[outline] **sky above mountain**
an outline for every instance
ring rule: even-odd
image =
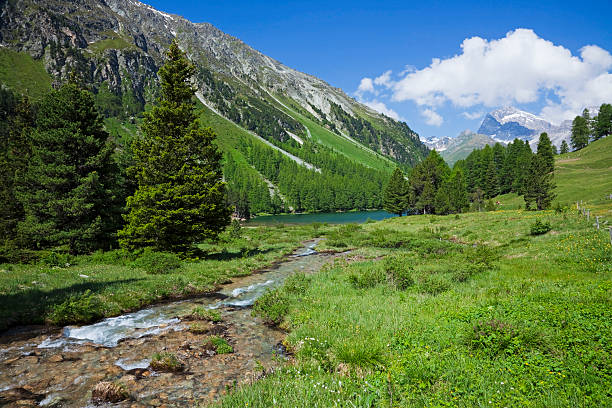
[[[208,22],[239,38],[249,45],[295,69],[317,76],[383,113],[404,120],[422,136],[456,136],[463,128],[477,129],[485,113],[500,106],[511,105],[538,114],[555,124],[578,113],[585,107],[612,101],[612,33],[610,26],[612,3],[608,1],[594,1],[583,3],[556,1],[511,1],[414,2],[400,1],[375,2],[357,1],[285,1],[281,2],[236,0],[231,2],[148,0],[149,4],[160,10],[180,15],[194,22]]]

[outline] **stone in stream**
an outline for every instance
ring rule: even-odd
[[[105,381],[97,383],[92,392],[92,400],[95,402],[105,402],[116,403],[125,400],[129,398],[129,394],[123,385],[117,383]]]
[[[32,405],[37,405],[37,401],[38,402],[44,399],[44,395],[40,394],[36,394],[24,388],[21,387],[17,388],[13,388],[0,392],[0,406],[9,405],[7,404],[15,403],[18,405],[24,405],[26,406],[31,404],[24,402],[32,402]]]

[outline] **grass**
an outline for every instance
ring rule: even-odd
[[[353,249],[347,260],[339,261],[309,278],[299,291],[282,288],[255,304],[260,314],[273,313],[278,323],[289,331],[285,343],[294,352],[295,362],[255,384],[237,388],[217,405],[224,407],[309,406],[534,406],[604,406],[609,403],[612,378],[612,249],[607,231],[595,231],[577,211],[561,212],[502,211],[454,216],[418,216],[395,218],[369,224],[337,227],[322,244],[329,248]],[[532,237],[531,226],[537,221],[550,223],[552,231]],[[406,279],[406,284],[396,285],[392,275]]]
[[[281,110],[288,114],[308,128],[314,140],[343,154],[356,162],[378,170],[392,172],[396,165],[389,159],[372,151],[359,143],[355,143],[330,131],[296,110],[286,108],[280,105],[274,104]],[[292,104],[281,96],[276,94],[276,98],[280,100],[288,106]]]
[[[167,372],[179,372],[184,370],[185,366],[183,362],[179,360],[175,354],[167,352],[159,352],[152,355],[150,367],[154,370],[158,371]]]
[[[39,101],[47,93],[51,91],[51,76],[45,71],[42,60],[36,61],[28,54],[24,52],[16,52],[0,46],[0,83],[4,84],[18,93],[26,93],[33,101]]]
[[[213,335],[204,340],[203,344],[205,348],[214,351],[218,354],[226,354],[233,353],[233,348],[224,338],[217,336]]]
[[[137,255],[118,250],[86,256],[72,257],[62,254],[51,253],[35,264],[0,264],[0,331],[14,325],[50,323],[59,324],[84,323],[138,309],[165,299],[183,298],[212,291],[220,284],[233,277],[248,275],[254,270],[270,265],[299,246],[302,241],[311,238],[312,228],[308,226],[283,227],[279,226],[270,228],[243,228],[243,238],[232,239],[227,232],[223,234],[219,242],[201,244],[200,249],[206,254],[203,258],[180,261],[180,266],[176,264],[177,259],[161,253],[164,260],[163,269],[153,262],[161,254]]]

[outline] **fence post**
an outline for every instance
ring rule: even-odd
[[[596,217],[596,227],[598,231],[600,228],[599,220],[600,216],[596,216],[595,219]]]
[[[590,221],[590,209],[588,209],[587,212],[587,221]]]

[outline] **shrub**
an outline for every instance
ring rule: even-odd
[[[530,235],[534,236],[546,234],[548,232],[552,229],[552,227],[550,223],[545,221],[541,221],[538,219],[531,225],[530,230]]]
[[[305,273],[296,273],[286,279],[284,286],[284,290],[288,293],[299,295],[303,295],[309,287],[311,280]]]
[[[204,308],[203,306],[195,306],[192,310],[189,316],[194,319],[208,321],[216,323],[222,320],[220,312],[216,310]]]
[[[356,289],[364,289],[371,288],[386,282],[386,276],[384,271],[377,265],[368,264],[358,267],[354,267],[352,272],[349,274],[348,279],[349,283]]]
[[[450,282],[446,279],[439,276],[434,275],[425,277],[419,284],[419,290],[423,293],[427,293],[431,295],[437,295],[446,291],[450,288]]]
[[[168,372],[178,372],[183,371],[185,367],[184,363],[177,358],[175,354],[167,352],[162,352],[158,353],[153,353],[150,366],[154,370]]]
[[[278,325],[282,323],[289,310],[289,300],[286,294],[280,289],[273,289],[275,290],[270,290],[265,293],[257,300],[253,306],[253,314],[254,314],[262,318],[266,324],[274,325]]]
[[[175,254],[162,252],[157,252],[148,248],[143,251],[142,255],[135,261],[135,265],[143,269],[150,274],[162,274],[169,273],[181,267],[181,261]]]
[[[466,259],[471,263],[476,266],[480,269],[491,269],[499,256],[497,250],[494,249],[486,245],[478,245],[468,249],[465,252]]]
[[[64,325],[74,323],[88,323],[101,317],[104,315],[103,303],[98,297],[93,294],[87,289],[84,293],[72,295],[62,303],[54,306],[52,311],[48,316],[48,320],[55,325]]]
[[[40,258],[45,252],[19,248],[9,244],[7,245],[0,246],[0,264],[4,263],[27,264],[34,263],[40,260]]]
[[[233,352],[233,348],[224,338],[217,336],[209,336],[204,342],[204,346],[206,349],[213,350],[218,354],[227,354]]]
[[[70,266],[73,262],[73,257],[68,253],[64,253],[52,251],[48,253],[40,258],[40,263],[41,263],[47,266],[54,267],[56,266],[61,267],[66,267]]]
[[[404,290],[413,285],[414,285],[414,280],[412,276],[413,268],[407,264],[408,260],[406,257],[398,256],[393,257],[387,257],[384,262],[384,267],[386,274],[388,283],[395,288],[399,290]]]
[[[492,355],[496,355],[510,350],[512,344],[516,345],[519,341],[519,332],[510,324],[499,320],[493,319],[485,321],[477,321],[470,330],[467,337],[468,344],[473,348],[482,350]]]

